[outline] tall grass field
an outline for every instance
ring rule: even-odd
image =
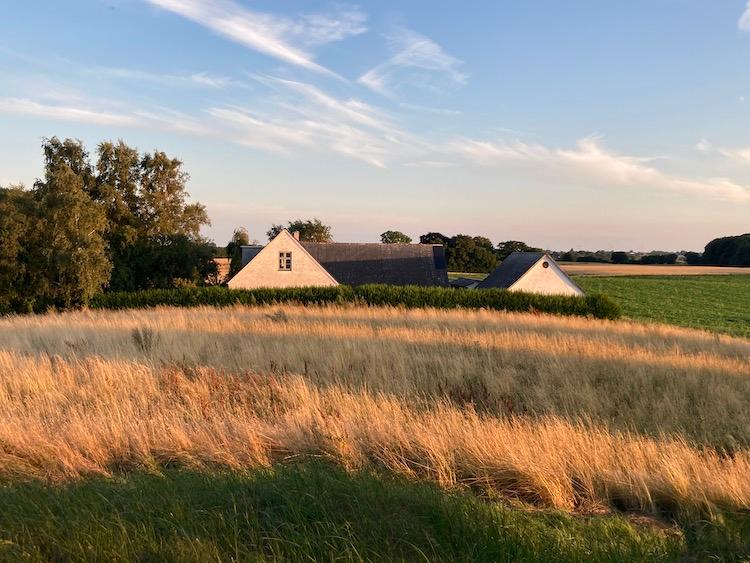
[[[304,307],[289,305],[94,311],[0,318],[0,560],[169,560],[178,561],[312,559],[378,560],[663,561],[718,559],[739,560],[750,556],[750,340],[658,325],[482,310],[440,310],[338,305]]]

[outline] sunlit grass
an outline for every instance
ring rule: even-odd
[[[637,320],[652,321],[724,333],[750,339],[750,275],[735,275],[721,276],[704,276],[596,277],[577,277],[576,282],[588,292],[607,294],[621,305],[625,316]]]

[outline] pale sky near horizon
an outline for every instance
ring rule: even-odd
[[[750,6],[747,0],[554,0],[434,2],[429,0],[361,2],[214,0],[29,0],[6,3],[0,15],[0,184],[32,183],[42,172],[41,138],[55,136],[80,138],[92,153],[100,140],[120,138],[143,151],[157,149],[184,160],[192,198],[205,204],[214,223],[203,232],[223,246],[236,226],[246,226],[253,238],[264,240],[269,224],[316,216],[331,225],[338,241],[376,241],[383,230],[398,229],[415,237],[429,231],[483,235],[495,241],[514,239],[551,249],[698,250],[714,237],[750,232]]]

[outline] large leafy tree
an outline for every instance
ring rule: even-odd
[[[408,244],[412,242],[411,237],[399,231],[392,230],[388,230],[381,234],[381,242],[385,244]]]
[[[34,197],[37,203],[37,221],[32,236],[27,239],[27,273],[31,287],[35,290],[37,307],[45,308],[50,306],[65,308],[83,305],[108,283],[111,267],[104,235],[107,225],[106,215],[100,205],[93,201],[85,189],[84,180],[85,175],[77,172],[77,163],[48,157],[46,161],[45,178],[36,182],[34,189]]]
[[[330,226],[324,224],[320,219],[315,218],[311,220],[306,220],[298,219],[293,221],[289,220],[286,227],[280,224],[274,224],[266,233],[270,241],[274,238],[285,228],[291,233],[295,232],[299,232],[301,241],[316,242],[320,242],[324,243],[333,241]]]
[[[138,284],[131,265],[138,258],[134,253],[135,243],[144,235],[140,212],[140,156],[138,151],[128,146],[122,141],[115,143],[109,141],[100,143],[98,150],[97,173],[96,180],[90,188],[91,195],[103,208],[107,217],[107,229],[105,235],[109,245],[110,256],[113,264],[110,287],[117,289],[134,289]]]
[[[0,313],[15,311],[30,311],[34,302],[33,297],[29,291],[27,276],[27,255],[29,234],[34,231],[36,218],[35,205],[32,193],[20,186],[5,188],[0,188]]]
[[[208,242],[200,236],[200,228],[210,222],[203,205],[188,202],[189,195],[185,187],[190,176],[182,169],[182,162],[159,151],[142,155],[122,141],[100,143],[97,149],[97,163],[92,167],[88,162],[88,155],[79,141],[53,138],[45,141],[43,147],[47,168],[66,164],[82,182],[84,191],[98,204],[106,219],[104,234],[112,267],[109,288],[115,290],[133,290],[154,287],[169,287],[177,280],[200,283],[204,272],[216,269],[211,256],[207,256]],[[184,252],[189,264],[173,258],[177,248]]]
[[[508,257],[512,252],[542,252],[542,249],[529,246],[524,242],[511,240],[498,243],[497,246],[497,258],[501,261]]]
[[[447,249],[447,255],[448,267],[451,271],[460,272],[474,272],[479,273],[488,272],[495,268],[497,262],[497,258],[493,250],[492,243],[484,237],[475,237],[459,234],[452,238]]]
[[[42,143],[45,171],[44,178],[36,182],[32,190],[17,188],[0,189],[0,311],[42,310],[48,307],[68,308],[85,304],[93,294],[105,287],[127,290],[171,286],[178,282],[199,283],[217,273],[213,257],[215,247],[199,235],[200,228],[209,222],[204,206],[187,202],[189,196],[185,188],[188,176],[182,169],[182,162],[157,151],[143,156],[121,141],[100,143],[96,165],[92,166],[81,141],[52,137]]]
[[[711,265],[738,266],[750,266],[750,233],[746,234],[719,238],[713,240],[706,245],[703,255],[703,263]]]
[[[163,152],[155,151],[154,153],[144,155],[140,163],[141,183],[139,195],[139,214],[146,236],[153,237],[183,235],[195,239],[199,238],[200,227],[210,223],[204,206],[196,203],[190,204],[186,202],[189,195],[185,188],[190,175],[182,170],[182,161],[170,158]]]
[[[450,237],[438,232],[431,232],[420,236],[420,244],[440,244],[444,245],[448,269],[454,272],[468,272],[483,273],[491,271],[497,265],[497,259],[493,244],[488,238],[481,236],[458,235]]]
[[[419,236],[420,244],[441,244],[446,246],[451,242],[451,238],[446,236],[441,233],[437,232],[432,232]]]

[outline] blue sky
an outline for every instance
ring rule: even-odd
[[[80,138],[92,152],[100,140],[120,138],[144,151],[157,148],[184,160],[193,198],[205,204],[214,223],[204,233],[224,245],[234,227],[243,225],[261,241],[269,225],[298,217],[318,217],[332,225],[336,241],[375,241],[383,230],[399,229],[415,237],[427,231],[486,235],[495,240],[519,239],[548,248],[699,249],[713,237],[750,231],[750,3],[740,0],[546,0],[459,2],[281,2],[238,0],[29,0],[5,5],[0,20],[0,184],[30,183],[41,174],[41,138],[53,135]]]

